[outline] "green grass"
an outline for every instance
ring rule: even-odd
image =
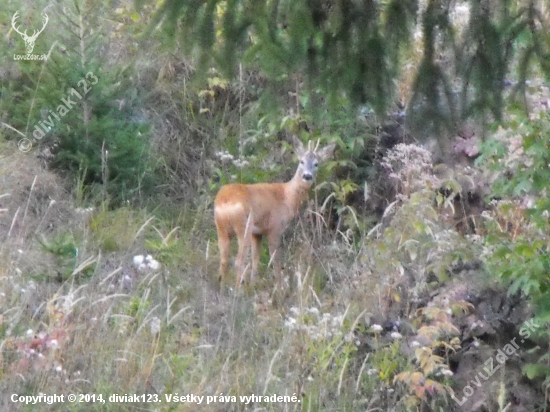
[[[449,272],[457,259],[470,260],[476,246],[443,222],[429,190],[418,191],[393,206],[392,219],[378,232],[333,232],[320,220],[315,224],[317,214],[304,211],[284,237],[281,247],[286,279],[277,286],[264,244],[259,275],[254,282],[235,289],[234,273],[220,285],[217,281],[218,254],[210,197],[203,193],[193,207],[189,202],[178,209],[173,204],[147,209],[128,205],[117,209],[101,207],[85,213],[75,210],[73,197],[60,198],[52,207],[40,207],[34,202],[45,198],[39,181],[20,196],[10,196],[9,210],[27,210],[24,221],[11,214],[7,224],[1,221],[4,241],[0,246],[0,394],[102,394],[107,403],[42,405],[40,410],[76,411],[81,410],[114,411],[156,410],[167,411],[242,411],[246,410],[331,411],[373,410],[382,406],[389,410],[435,410],[448,407],[451,379],[436,373],[449,367],[449,351],[459,349],[449,311],[452,300],[419,310],[419,299],[432,299],[428,283],[446,286],[449,276],[433,276]],[[116,394],[156,395],[164,402],[152,405],[108,402],[109,396]],[[386,320],[403,322],[403,336],[392,337],[373,328]],[[273,403],[263,398],[252,405],[240,401],[240,396],[296,396],[299,402]],[[165,395],[202,395],[207,405],[166,402]],[[137,268],[133,261],[136,255],[154,258],[161,266],[157,269]],[[414,339],[424,331],[429,341],[419,353],[403,342]],[[8,396],[2,396],[0,410],[14,408]],[[465,279],[472,285],[485,279]],[[462,317],[468,315],[468,305],[463,305]],[[19,410],[35,410],[30,406],[20,406]],[[419,383],[430,382],[428,390]]]

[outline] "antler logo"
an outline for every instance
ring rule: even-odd
[[[35,30],[31,36],[27,35],[27,30],[21,32],[16,25],[16,21],[19,17],[19,13],[18,11],[13,15],[12,22],[12,26],[15,31],[22,36],[24,41],[27,54],[32,54],[35,44],[35,42],[39,34],[43,31],[47,24],[49,20],[47,14],[43,13],[43,26],[39,31]]]

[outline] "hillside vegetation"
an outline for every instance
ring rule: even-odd
[[[73,1],[4,2],[0,6],[2,37],[0,72],[0,410],[93,411],[530,411],[549,411],[550,228],[548,183],[550,179],[550,14],[544,1],[328,1]],[[233,265],[228,279],[218,282],[219,257],[212,199],[224,183],[287,182],[298,167],[292,138],[336,145],[335,156],[322,164],[308,199],[282,238],[283,280],[275,280],[266,243],[262,247],[259,277],[236,288]],[[62,403],[24,404],[25,396],[65,395]],[[24,34],[37,33],[30,60]]]

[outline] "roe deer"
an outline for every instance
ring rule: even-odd
[[[260,256],[261,236],[266,235],[268,239],[269,251],[277,280],[281,281],[281,268],[279,260],[276,256],[281,238],[289,222],[297,214],[302,203],[308,197],[308,190],[312,185],[319,163],[331,157],[335,148],[335,143],[330,144],[317,151],[320,142],[312,151],[311,140],[306,151],[301,141],[294,139],[295,150],[300,159],[298,167],[294,176],[288,183],[229,184],[222,187],[215,198],[214,209],[220,255],[219,280],[223,279],[227,271],[230,240],[230,236],[236,235],[238,239],[238,252],[235,264],[237,275],[237,287],[242,283],[245,273],[244,262],[252,245],[252,264],[251,281],[257,273]]]

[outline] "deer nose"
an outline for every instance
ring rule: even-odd
[[[304,180],[308,181],[312,180],[312,175],[313,174],[305,172],[307,173],[304,173],[302,177],[303,177]]]

